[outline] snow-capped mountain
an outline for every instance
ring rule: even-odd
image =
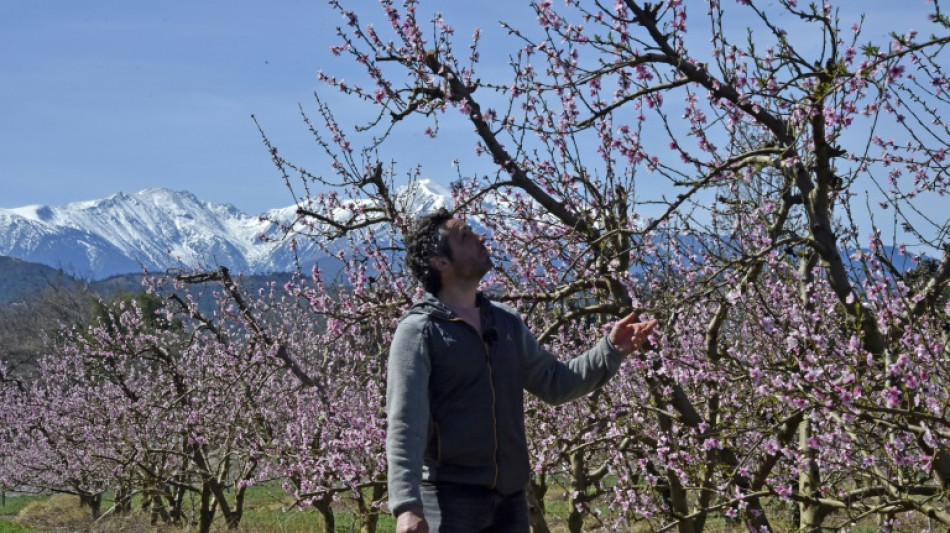
[[[260,235],[279,236],[279,231],[270,220],[288,223],[296,216],[296,206],[271,210],[261,216],[248,215],[232,206],[205,202],[188,192],[156,188],[132,194],[119,193],[104,199],[72,203],[57,207],[37,205],[11,209],[0,209],[0,255],[49,265],[83,277],[99,279],[112,275],[139,272],[144,268],[154,273],[175,267],[191,268],[200,265],[208,267],[226,266],[235,271],[249,273],[290,271],[295,268],[294,255],[287,239],[261,240]],[[447,203],[448,195],[442,187],[432,182],[419,181],[413,191],[402,190],[399,194],[411,194],[411,204],[416,212],[428,211]],[[297,253],[304,267],[326,259],[314,242],[305,239],[298,242]]]

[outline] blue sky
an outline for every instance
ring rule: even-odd
[[[345,77],[348,61],[328,54],[341,18],[322,0],[166,0],[147,2],[124,0],[2,0],[0,10],[0,209],[39,203],[55,205],[155,187],[189,190],[207,201],[232,204],[252,214],[293,203],[279,179],[250,116],[255,115],[282,152],[318,171],[326,164],[301,121],[297,104],[315,113],[312,92],[320,87],[315,74],[319,70]],[[461,42],[466,42],[472,27],[496,28],[499,19],[531,21],[528,6],[503,2],[428,3],[443,7]],[[422,132],[406,131],[396,145],[421,152],[399,152],[401,168],[439,152],[443,157],[427,164],[430,175],[452,176],[448,153],[470,156],[474,145],[474,135],[461,146],[434,147],[423,142]],[[900,14],[921,19],[928,6],[923,0],[903,2],[876,0],[854,3],[854,8],[875,13],[869,31],[878,20],[891,25]],[[373,0],[360,0],[352,5],[365,5],[371,14],[379,13]],[[493,36],[488,33],[482,59],[492,53]],[[482,70],[496,66],[483,62]]]
[[[165,0],[149,2],[122,0],[3,0],[0,7],[0,209],[35,204],[55,205],[155,187],[189,190],[207,201],[230,203],[252,214],[292,204],[292,198],[282,185],[250,116],[254,114],[281,151],[313,166],[325,165],[300,118],[298,103],[315,114],[313,91],[319,88],[317,70],[345,75],[346,59],[333,57],[327,50],[336,43],[335,28],[343,19],[322,0]],[[360,1],[377,12],[374,2]]]
[[[0,169],[0,208],[43,202],[52,205],[156,187],[190,190],[205,200],[230,203],[252,212],[292,203],[280,186],[250,115],[255,112],[265,125],[272,125],[276,137],[303,138],[296,103],[308,100],[316,86],[315,74],[327,54],[325,39],[334,27],[322,3],[308,0],[255,1],[185,1],[131,2],[126,0],[58,1],[11,0],[0,3]]]

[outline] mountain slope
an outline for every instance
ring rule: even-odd
[[[190,193],[160,189],[149,189],[133,194],[120,193],[100,200],[73,203],[58,207],[37,205],[11,209],[0,209],[0,254],[59,268],[81,278],[94,279],[146,270],[161,271],[175,267],[185,268],[226,266],[235,271],[244,273],[285,272],[295,269],[294,254],[287,240],[260,240],[261,235],[280,236],[266,218],[288,223],[295,217],[296,207],[270,210],[262,216],[250,216],[231,206],[201,201]],[[448,194],[437,185],[422,180],[413,194],[412,206],[420,212],[446,204]],[[327,259],[314,241],[301,240],[296,251],[304,268]]]
[[[77,285],[78,281],[59,270],[43,264],[24,261],[15,258],[0,256],[0,307],[24,300],[46,288],[63,285]]]

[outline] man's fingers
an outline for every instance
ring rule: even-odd
[[[630,328],[636,331],[643,331],[650,332],[656,325],[658,320],[654,319],[643,322],[636,322],[637,319],[633,314],[621,320],[619,324],[623,327]],[[626,320],[632,316],[635,317],[630,320]]]
[[[629,325],[634,323],[638,321],[639,313],[635,311],[620,319],[619,324],[623,326]]]
[[[653,319],[646,322],[638,323],[630,325],[634,339],[640,343],[642,343],[649,335],[653,330],[657,324],[657,319]]]
[[[631,353],[641,347],[646,341],[658,323],[657,319],[651,319],[643,322],[639,322],[638,312],[633,312],[617,321],[611,330],[609,336],[609,341],[625,353]]]

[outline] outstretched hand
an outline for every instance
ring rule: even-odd
[[[623,318],[614,324],[608,336],[609,341],[622,353],[628,355],[639,349],[647,339],[657,324],[657,320],[655,319],[643,322],[639,322],[638,314],[634,312]]]

